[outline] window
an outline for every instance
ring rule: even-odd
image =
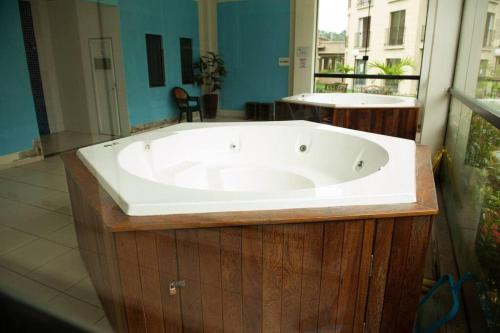
[[[369,46],[370,32],[370,27],[371,17],[364,17],[359,19],[358,30],[358,32],[356,36],[356,44],[355,44],[357,48],[368,48]]]
[[[360,7],[364,7],[370,5],[374,4],[373,3],[373,0],[357,0],[357,6]]]
[[[388,36],[387,41],[387,45],[392,46],[404,45],[405,18],[405,10],[401,10],[397,11],[391,13],[390,26],[387,35]]]
[[[493,42],[494,30],[494,24],[495,14],[493,13],[487,13],[485,29],[483,40],[483,47],[492,47]]]
[[[488,60],[486,59],[482,59],[481,61],[480,59],[480,63],[479,76],[485,77],[483,76],[488,76]]]
[[[149,81],[149,86],[154,87],[165,86],[164,58],[163,53],[162,40],[162,36],[158,35],[146,34],[146,42],[147,58]]]
[[[181,66],[182,84],[190,84],[194,83],[193,59],[192,44],[192,38],[180,38],[180,46]]]
[[[396,65],[400,63],[401,63],[401,59],[399,58],[387,58],[386,61],[386,65],[389,67]]]
[[[374,6],[374,1],[362,0],[318,0],[316,46],[314,92],[329,92],[328,86],[339,82],[347,85],[345,93],[358,92],[377,94],[390,94],[413,97],[417,95],[424,43],[423,43],[426,26],[427,0],[418,0],[419,6],[411,6],[411,18],[406,21],[406,10],[394,10],[410,4],[406,2],[393,3],[389,0],[377,1],[374,7],[359,7],[363,4]],[[413,42],[405,44],[405,35]],[[384,78],[383,75],[391,75],[391,79]],[[401,78],[393,78],[398,74]],[[490,65],[495,63],[490,60]]]

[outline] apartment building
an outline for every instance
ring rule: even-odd
[[[476,93],[478,97],[482,98],[499,97],[500,95],[500,33],[500,1],[496,0],[488,0],[488,9],[484,29],[484,33],[482,41],[481,56],[479,74],[480,80],[479,80]]]
[[[414,66],[405,68],[404,74],[419,74],[422,56],[427,2],[426,0],[350,0],[348,8],[348,25],[347,34],[348,38],[345,56],[345,63],[353,67],[355,73],[361,73],[374,74],[381,73],[380,69],[370,66],[374,61],[390,65],[398,62],[406,58],[411,59]],[[372,87],[383,89],[388,84],[383,80],[357,79],[349,84],[354,84],[353,90],[358,91]],[[416,95],[418,81],[400,81],[396,88],[399,95]]]

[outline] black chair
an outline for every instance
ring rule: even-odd
[[[191,96],[190,97],[187,91],[180,87],[174,87],[172,90],[172,95],[174,99],[179,110],[179,124],[181,121],[183,112],[186,112],[187,122],[192,122],[192,112],[199,112],[200,116],[201,122],[203,122],[203,114],[201,108],[200,99],[199,97]]]

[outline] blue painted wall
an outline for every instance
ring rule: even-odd
[[[170,89],[175,86],[182,86],[179,37],[193,38],[193,56],[195,60],[199,58],[198,23],[198,17],[197,2],[190,0],[119,0],[120,16],[121,38],[122,43],[130,124],[133,126],[176,117],[179,113],[170,96]],[[162,34],[165,60],[166,82],[166,87],[149,87],[147,64],[145,34]],[[183,87],[194,95],[199,95],[199,87],[192,85],[187,85]]]
[[[251,101],[272,102],[288,95],[288,73],[289,67],[278,67],[278,57],[289,57],[290,19],[290,0],[247,0],[245,1],[227,2],[219,3],[217,8],[218,22],[218,44],[219,52],[227,67],[228,74],[224,81],[221,93],[221,109],[244,109],[244,102]]]
[[[0,43],[1,47],[0,56],[0,156],[12,153],[32,149],[32,140],[39,137],[37,124],[27,65],[17,0],[1,0],[0,5]]]

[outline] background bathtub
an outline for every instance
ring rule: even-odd
[[[352,205],[368,205],[406,203],[415,202],[415,142],[303,121],[287,122],[210,124],[186,123],[102,144],[80,149],[77,154],[126,214],[133,215],[153,215],[322,207]]]
[[[419,106],[414,98],[360,93],[319,93],[315,94],[304,94],[288,97],[275,102],[275,120],[287,120],[296,119],[311,120],[336,126],[392,136],[414,140],[416,135],[418,122]]]
[[[343,108],[386,108],[391,107],[412,108],[416,106],[416,102],[415,98],[407,97],[394,96],[359,93],[317,93],[313,94],[303,94],[287,97],[281,100],[292,103],[315,105],[321,106]]]

